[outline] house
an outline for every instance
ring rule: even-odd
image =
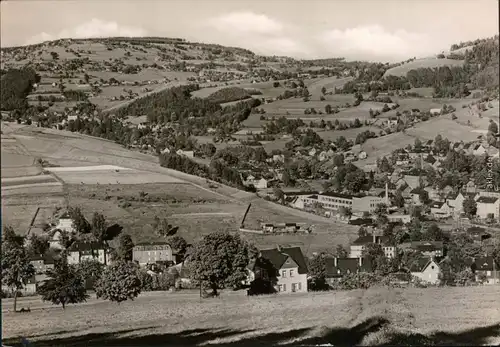
[[[493,257],[490,256],[486,257],[476,258],[471,266],[471,268],[475,275],[477,282],[481,281],[485,284],[496,284],[500,283],[500,267]]]
[[[50,256],[46,255],[36,255],[38,256],[34,256],[30,257],[30,264],[32,264],[35,270],[35,274],[40,275],[38,274],[43,274],[49,269],[53,269],[54,267],[54,258]]]
[[[338,281],[346,275],[353,274],[361,272],[371,272],[373,268],[372,264],[369,258],[339,258],[335,257],[331,258],[329,257],[325,259],[326,279],[327,283],[331,285]]]
[[[440,108],[432,108],[434,109],[430,109],[430,111],[429,111],[431,115],[440,115],[442,111],[442,109]]]
[[[110,249],[108,245],[104,242],[98,242],[76,241],[68,249],[68,253],[67,257],[68,261],[68,264],[78,264],[84,261],[92,260],[96,260],[105,265],[110,264]]]
[[[431,210],[431,214],[436,218],[446,218],[450,217],[453,213],[454,212],[453,207],[450,206],[447,202],[439,201],[432,201],[430,205]]]
[[[272,160],[273,162],[278,163],[283,163],[285,159],[283,154],[278,154],[280,155],[273,155]]]
[[[267,189],[268,187],[268,180],[267,180],[264,178],[257,179],[255,176],[251,175],[249,176],[248,176],[245,182],[246,185],[248,186],[252,185],[257,189]]]
[[[174,257],[171,246],[165,242],[152,242],[148,243],[140,243],[136,244],[133,248],[132,255],[133,253],[132,259],[136,262],[141,266],[158,262],[166,262],[170,261],[174,262]]]
[[[455,198],[453,199],[448,199],[447,202],[454,210],[455,215],[460,215],[463,211],[463,203],[467,198],[471,198],[476,199],[476,194],[474,193],[465,193],[459,192]]]
[[[477,188],[473,180],[469,180],[465,187],[465,191],[468,193],[476,193],[477,189]]]
[[[367,158],[367,153],[365,151],[361,151],[358,155],[358,157],[361,161],[362,160]]]
[[[405,184],[414,189],[418,188],[424,184],[423,179],[419,176],[408,175],[404,175],[403,177],[396,182],[396,187],[398,188],[404,185]]]
[[[413,242],[402,244],[399,247],[403,249],[409,249],[420,252],[425,256],[430,257],[442,257],[444,253],[444,246],[443,242],[439,241],[413,241]]]
[[[433,258],[427,257],[421,257],[414,262],[410,267],[411,275],[420,279],[425,282],[432,284],[437,284],[440,282],[440,278],[441,270],[439,266]]]
[[[410,192],[410,197],[412,201],[413,204],[418,205],[422,205],[423,203],[420,198],[420,195],[423,189],[419,187],[418,188],[412,189]]]
[[[67,118],[68,123],[70,121],[75,121],[79,118],[78,117],[77,115],[68,115],[68,120]]]
[[[407,214],[399,214],[395,213],[393,214],[389,214],[387,215],[388,221],[392,223],[399,222],[406,224],[411,222],[411,215]]]
[[[366,235],[366,236],[358,237],[350,246],[350,253],[349,258],[360,258],[363,256],[363,252],[367,245],[374,243],[375,244],[380,244],[383,250],[386,257],[389,258],[394,258],[396,251],[396,246],[389,244],[389,238],[385,236]]]
[[[185,151],[180,149],[178,150],[177,150],[176,154],[178,155],[185,156],[189,158],[194,158],[194,151]]]
[[[60,230],[56,229],[55,229],[52,236],[49,240],[49,247],[54,249],[58,249],[61,250],[65,248],[63,244],[62,243],[62,233]]]
[[[250,278],[256,279],[258,278],[269,279],[274,286],[275,290],[280,293],[303,292],[308,292],[307,279],[308,270],[306,261],[300,247],[279,247],[271,249],[264,249],[259,252],[259,257],[266,261],[272,265],[272,271],[266,267],[261,266],[262,261],[256,261],[249,270],[250,274]]]
[[[68,232],[68,233],[72,233],[76,231],[75,230],[73,226],[73,221],[67,212],[66,212],[59,218],[58,223],[55,227],[55,229]]]
[[[500,219],[500,198],[484,196],[480,196],[476,201],[477,205],[477,210],[476,214],[479,218],[484,219],[490,219],[488,218],[496,219]]]
[[[491,234],[486,232],[486,229],[479,227],[471,227],[467,229],[467,234],[469,234],[472,238],[474,243],[481,244],[485,240],[490,239],[492,235]]]
[[[488,152],[487,151],[485,147],[481,144],[475,144],[472,150],[472,154],[475,156],[481,156]]]

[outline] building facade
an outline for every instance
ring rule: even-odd
[[[171,247],[168,243],[162,242],[158,242],[154,243],[140,243],[135,245],[133,249],[133,261],[137,262],[141,266],[158,262],[163,262],[174,261],[173,253]]]
[[[68,249],[68,257],[67,255],[68,264],[80,264],[81,262],[95,260],[107,266],[110,262],[110,248],[106,243],[102,242],[93,242],[75,241]]]

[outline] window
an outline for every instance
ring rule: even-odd
[[[282,290],[282,285],[280,285],[282,284],[278,285],[278,292],[281,292]]]
[[[292,290],[291,288],[292,292],[296,292],[296,284],[294,283],[292,283]]]
[[[293,269],[291,269],[290,272],[290,277],[293,277]]]
[[[431,266],[431,269],[434,270],[436,268],[433,266]]]
[[[286,278],[286,270],[282,270],[282,273],[281,277]]]
[[[487,271],[487,275],[486,273],[487,276],[491,276],[491,271]]]
[[[286,292],[286,284],[283,284],[283,291]]]
[[[298,285],[298,289],[300,292],[301,288],[301,282],[299,282]]]

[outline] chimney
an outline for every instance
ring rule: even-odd
[[[334,259],[334,266],[337,267],[337,257],[332,258]]]
[[[359,267],[363,266],[362,265],[362,257],[360,257],[359,260]]]

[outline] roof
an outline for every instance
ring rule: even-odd
[[[324,192],[320,194],[324,196],[325,196],[341,198],[347,199],[351,199],[354,197],[351,195],[345,194],[333,192]]]
[[[351,244],[356,245],[366,245],[372,243],[373,243],[373,237],[372,235],[368,235],[366,236],[359,237]],[[375,239],[376,243],[381,244],[385,244],[389,242],[389,238],[386,236],[375,236]]]
[[[495,265],[495,270],[500,270],[500,267],[498,263],[494,262],[494,258],[490,256],[486,257],[477,258],[474,262],[472,266],[473,270],[486,271],[493,271],[494,269],[494,263]]]
[[[109,248],[106,243],[102,242],[92,242],[80,241],[76,241],[69,247],[69,251],[83,251],[92,250],[105,249]]]
[[[149,246],[162,245],[166,245],[170,246],[170,244],[166,242],[162,241],[158,241],[156,242],[141,242],[134,245],[137,246]]]
[[[319,192],[317,191],[308,191],[310,192],[304,191],[298,191],[300,192],[295,191],[291,191],[289,192],[284,192],[284,195],[287,196],[305,195],[310,195],[319,194]]]
[[[432,260],[431,258],[427,257],[420,257],[411,264],[410,268],[410,272],[420,272],[424,271]]]
[[[430,205],[432,207],[430,208],[435,208],[440,209],[445,203],[446,202],[438,201],[432,201]]]
[[[264,249],[260,251],[260,256],[270,261],[277,270],[281,269],[288,257],[291,257],[298,266],[298,270],[299,274],[306,274],[308,271],[306,261],[300,247],[283,247],[278,250],[277,248],[269,249]]]
[[[54,264],[54,260],[55,261],[53,257],[49,255],[34,255],[30,257],[30,261],[41,261],[43,260],[45,264]]]
[[[371,260],[368,258],[361,258],[361,267],[359,264],[360,258],[325,258],[325,262],[326,272],[326,277],[330,278],[335,277],[339,277],[346,274],[351,273],[356,273],[362,271],[367,272],[371,272],[373,268]],[[335,267],[335,259],[337,260],[337,264]]]
[[[417,250],[424,252],[426,252],[438,250],[442,250],[443,248],[443,242],[439,241],[413,241],[415,242],[411,242],[411,248]]]
[[[482,196],[478,198],[476,202],[479,203],[492,204],[497,202],[498,198],[494,197],[492,197]]]

